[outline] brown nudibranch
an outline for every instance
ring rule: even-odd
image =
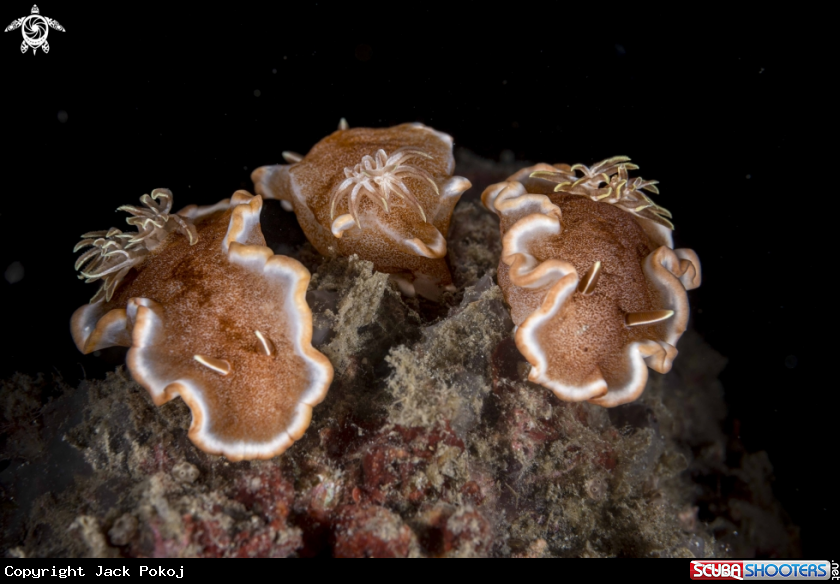
[[[119,208],[135,215],[126,221],[139,231],[124,233],[117,229],[87,233],[75,249],[90,247],[75,264],[87,282],[102,280],[102,286],[90,303],[79,308],[71,318],[71,333],[78,348],[85,354],[111,346],[129,346],[127,365],[136,381],[148,390],[156,406],[180,396],[193,412],[189,438],[202,450],[234,460],[276,457],[302,436],[309,424],[313,407],[324,398],[334,374],[329,360],[311,346],[312,316],[305,299],[310,273],[295,259],[276,255],[265,245],[259,222],[263,199],[241,191],[211,207],[189,207],[171,214],[172,194],[159,188],[141,199],[146,208],[128,206]]]
[[[488,187],[481,196],[485,206],[498,214],[504,243],[497,276],[517,327],[515,335],[516,345],[532,366],[529,379],[552,390],[559,398],[568,401],[587,401],[610,407],[633,401],[643,392],[648,376],[647,367],[666,374],[677,354],[676,343],[688,325],[689,307],[686,291],[698,287],[701,279],[699,257],[690,249],[673,249],[670,213],[653,202],[643,191],[658,193],[655,182],[629,177],[628,172],[637,168],[624,156],[610,158],[591,167],[541,164],[518,171],[506,181]]]
[[[436,298],[442,290],[452,288],[452,280],[445,260],[447,249],[445,239],[454,207],[463,192],[472,185],[466,178],[451,175],[454,169],[451,137],[419,123],[405,124],[385,129],[349,128],[343,120],[338,130],[317,143],[306,156],[284,152],[284,158],[291,164],[260,167],[251,174],[256,192],[267,198],[280,199],[287,210],[294,210],[305,234],[317,250],[325,256],[347,256],[355,254],[374,263],[376,270],[392,274],[404,293]]]

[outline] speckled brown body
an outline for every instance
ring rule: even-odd
[[[643,271],[643,261],[657,246],[640,226],[632,215],[610,205],[600,204],[578,196],[553,193],[548,198],[562,210],[563,233],[561,237],[544,240],[534,248],[534,255],[540,263],[555,258],[562,258],[573,265],[579,274],[584,274],[596,261],[601,261],[602,269],[598,285],[591,294],[574,294],[553,322],[540,331],[539,341],[557,347],[564,360],[556,365],[575,383],[591,382],[597,372],[611,377],[611,372],[627,370],[622,348],[632,342],[647,339],[652,334],[665,334],[654,324],[644,328],[624,326],[624,313],[657,310],[661,305],[659,294],[650,285]],[[508,265],[500,261],[498,276],[499,282],[509,304],[516,307],[514,321],[519,325],[544,294],[516,288],[510,282]],[[607,377],[607,383],[621,383],[621,379]]]
[[[320,253],[328,257],[356,255],[373,262],[377,271],[407,275],[411,279],[421,276],[437,286],[446,287],[453,283],[445,260],[445,244],[442,240],[448,232],[452,213],[460,194],[471,185],[465,179],[450,176],[454,169],[451,137],[420,124],[405,124],[394,127],[380,129],[362,128],[340,129],[317,143],[302,160],[293,164],[262,167],[253,173],[256,192],[266,197],[280,199],[291,205],[307,237]],[[359,204],[359,224],[336,237],[332,228],[336,215],[350,212],[348,196],[338,201],[335,214],[331,212],[331,200],[335,190],[346,177],[344,169],[354,168],[365,156],[371,156],[381,150],[390,155],[402,148],[415,148],[428,156],[414,158],[410,164],[429,174],[439,190],[415,175],[406,177],[403,182],[425,212],[425,221],[416,208],[403,199],[393,199],[388,211],[373,197],[361,197]],[[405,242],[417,240],[434,248],[434,242],[441,241],[444,248],[435,248],[433,253],[419,253]]]
[[[283,309],[270,299],[278,296],[269,283],[251,270],[228,262],[222,245],[230,220],[231,210],[226,210],[196,223],[200,241],[191,247],[185,237],[172,233],[166,246],[150,255],[131,282],[124,282],[105,309],[124,308],[132,297],[148,298],[162,305],[166,320],[165,338],[153,349],[150,358],[163,368],[187,372],[202,386],[211,387],[218,384],[219,374],[195,362],[193,355],[200,354],[223,358],[235,365],[219,390],[205,395],[210,410],[229,412],[226,416],[213,419],[212,432],[227,440],[264,441],[275,433],[278,425],[286,427],[291,423],[300,388],[307,386],[307,369],[303,359],[295,354],[293,344],[279,325],[276,311]],[[265,367],[266,356],[261,352],[254,330],[259,330],[272,340],[279,355],[284,357],[273,367]],[[259,231],[252,233],[248,245],[266,245]],[[243,419],[251,420],[246,427],[240,427]],[[257,416],[252,415],[255,409],[261,413]]]
[[[516,344],[532,365],[531,380],[551,388],[559,398],[572,401],[589,400],[608,407],[634,400],[642,393],[647,379],[646,365],[664,374],[677,354],[675,344],[688,325],[688,304],[685,291],[700,284],[699,260],[692,250],[673,250],[668,210],[654,205],[641,189],[656,191],[655,181],[630,180],[626,173],[633,167],[626,157],[614,157],[592,167],[541,164],[521,170],[504,182],[488,187],[482,197],[486,206],[499,214],[503,243],[498,278],[517,327]],[[576,180],[575,169],[583,171],[584,177]]]
[[[234,459],[271,457],[284,451],[308,427],[312,407],[324,397],[333,373],[329,360],[311,347],[311,313],[304,299],[310,274],[298,261],[271,253],[258,226],[262,199],[237,191],[230,203],[203,209],[191,208],[182,217],[195,229],[192,241],[179,232],[170,233],[127,273],[111,299],[86,305],[75,312],[70,326],[80,350],[87,352],[114,345],[129,346],[128,366],[136,380],[147,388],[158,406],[180,395],[193,411],[192,440],[204,450]]]

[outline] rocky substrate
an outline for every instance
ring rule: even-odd
[[[772,468],[765,453],[748,453],[724,429],[726,412],[718,376],[726,361],[691,330],[683,336],[673,371],[664,376],[653,372],[641,400],[609,410],[586,403],[562,403],[547,390],[527,381],[528,365],[516,349],[507,307],[494,277],[500,249],[498,222],[475,201],[485,184],[504,178],[511,171],[461,152],[458,170],[476,185],[455,210],[448,256],[458,290],[437,303],[403,297],[388,277],[355,257],[325,261],[306,243],[292,215],[267,201],[262,223],[271,247],[304,262],[313,274],[308,299],[314,314],[314,343],[335,365],[335,381],[303,438],[275,460],[234,463],[201,452],[186,438],[191,413],[180,399],[158,408],[122,366],[104,379],[89,379],[72,388],[55,379],[17,375],[3,382],[0,457],[0,548],[9,557],[506,556],[790,557],[798,554],[798,534],[771,493]]]

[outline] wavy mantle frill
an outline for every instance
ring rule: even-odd
[[[452,137],[418,123],[406,124],[384,129],[349,128],[342,122],[338,130],[317,143],[305,156],[284,151],[284,156],[291,164],[260,167],[252,175],[256,192],[262,196],[281,200],[285,209],[294,211],[306,236],[321,254],[329,257],[357,255],[362,259],[372,261],[377,271],[393,274],[405,294],[436,298],[442,289],[452,289],[452,279],[445,261],[447,250],[446,239],[453,210],[460,197],[471,185],[467,179],[453,175]]]
[[[700,285],[700,261],[691,249],[672,249],[670,228],[611,204],[543,187],[549,194],[535,194],[533,174],[549,165],[539,165],[520,171],[508,181],[489,186],[481,196],[485,206],[500,216],[503,244],[498,276],[516,326],[516,345],[532,366],[529,379],[550,389],[565,401],[587,401],[610,407],[633,401],[643,392],[648,377],[647,366],[662,374],[669,371],[677,354],[676,343],[687,327],[689,308],[686,292]]]
[[[311,346],[312,314],[304,298],[311,274],[296,260],[275,254],[265,245],[259,222],[263,199],[238,190],[231,199],[210,207],[189,206],[178,213],[179,221],[191,225],[197,240],[173,231],[124,276],[109,300],[101,299],[78,309],[71,319],[71,331],[76,345],[84,354],[111,346],[129,346],[127,365],[136,381],[146,388],[157,406],[179,396],[189,405],[193,418],[188,437],[203,450],[235,460],[276,457],[301,437],[310,423],[312,408],[324,398],[333,377],[333,368],[327,358]]]

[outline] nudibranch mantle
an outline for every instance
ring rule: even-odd
[[[156,406],[180,396],[193,412],[189,438],[203,450],[235,460],[275,457],[300,438],[310,423],[312,408],[324,398],[334,374],[329,360],[311,346],[312,314],[304,298],[311,274],[297,260],[273,254],[266,245],[258,223],[263,199],[238,190],[231,198],[209,207],[189,206],[178,213],[169,232],[159,234],[152,249],[144,249],[106,301],[104,294],[76,311],[71,320],[71,331],[78,348],[85,353],[116,345],[130,347],[126,361],[133,377],[148,390]],[[163,229],[171,223],[169,219],[143,224],[151,229]],[[149,200],[168,196],[171,205],[171,193],[158,189]],[[121,232],[110,234],[121,241],[137,240],[138,234],[123,238]],[[106,238],[97,248],[112,250]]]
[[[615,157],[592,167],[541,164],[521,170],[505,181],[488,187],[481,196],[485,206],[498,214],[504,243],[497,276],[517,327],[515,343],[532,366],[529,379],[552,390],[561,400],[590,402],[610,407],[636,400],[645,388],[648,367],[662,373],[669,371],[677,354],[676,343],[686,328],[689,314],[686,291],[700,286],[700,261],[691,249],[673,249],[669,213],[640,192],[645,186],[655,193],[654,181],[629,180],[626,171],[637,168],[624,157]]]
[[[441,289],[451,287],[452,281],[445,259],[447,248],[445,239],[454,207],[463,192],[472,185],[466,178],[451,175],[454,170],[451,136],[418,123],[404,124],[389,128],[348,128],[343,122],[338,130],[317,143],[306,156],[283,153],[292,164],[260,167],[252,175],[256,192],[264,197],[280,199],[286,208],[294,211],[305,234],[320,253],[327,256],[349,256],[354,254],[373,262],[377,271],[396,275],[404,292],[436,297]]]

